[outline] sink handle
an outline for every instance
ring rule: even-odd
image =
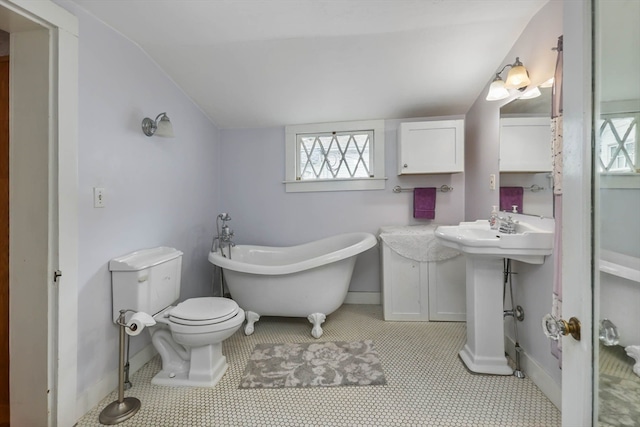
[[[568,322],[562,319],[558,319],[550,314],[546,314],[542,320],[542,328],[545,335],[549,338],[556,341],[560,339],[561,337],[569,334],[579,342],[581,338],[580,333],[580,322],[576,317],[571,317]]]

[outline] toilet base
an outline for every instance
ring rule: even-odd
[[[225,356],[219,359],[212,368],[209,375],[205,377],[201,376],[197,378],[190,378],[188,366],[185,371],[171,372],[162,370],[152,378],[151,383],[155,385],[178,387],[205,387],[210,388],[215,386],[223,376],[228,368]]]
[[[174,364],[167,364],[168,369],[162,369],[151,381],[152,384],[157,385],[178,387],[182,386],[193,387],[214,387],[223,376],[228,368],[226,358],[222,353],[222,342],[199,347],[190,348],[190,360],[182,365]],[[163,360],[163,368],[165,364]]]

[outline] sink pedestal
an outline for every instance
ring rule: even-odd
[[[507,363],[504,344],[503,305],[503,259],[495,257],[477,256],[466,253],[466,296],[467,318],[467,341],[459,355],[469,370],[477,373],[503,375],[513,375],[513,370]]]

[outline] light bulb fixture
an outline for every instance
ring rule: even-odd
[[[491,101],[503,99],[509,96],[509,93],[507,89],[513,89],[524,90],[530,83],[527,70],[517,56],[514,63],[505,65],[497,74],[490,86],[486,99],[487,100]],[[502,72],[509,67],[510,69],[504,82],[501,77]]]
[[[544,88],[549,88],[553,86],[554,82],[554,77],[552,77],[550,78],[541,84],[540,85],[539,87]]]
[[[504,82],[501,78],[499,74],[497,74],[490,86],[489,91],[485,99],[491,101],[500,100],[509,97],[509,93],[505,86]]]
[[[145,135],[150,137],[154,135],[164,137],[174,137],[173,128],[169,118],[165,113],[161,113],[153,120],[147,117],[143,119],[142,124],[142,130]]]
[[[537,86],[532,87],[534,88],[525,91],[519,98],[520,99],[532,99],[541,96],[541,92]]]

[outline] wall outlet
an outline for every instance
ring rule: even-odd
[[[105,188],[95,187],[93,188],[94,202],[94,208],[103,208],[106,206],[105,201]]]
[[[496,186],[496,175],[494,174],[490,174],[489,177],[489,189],[491,190],[495,190]]]

